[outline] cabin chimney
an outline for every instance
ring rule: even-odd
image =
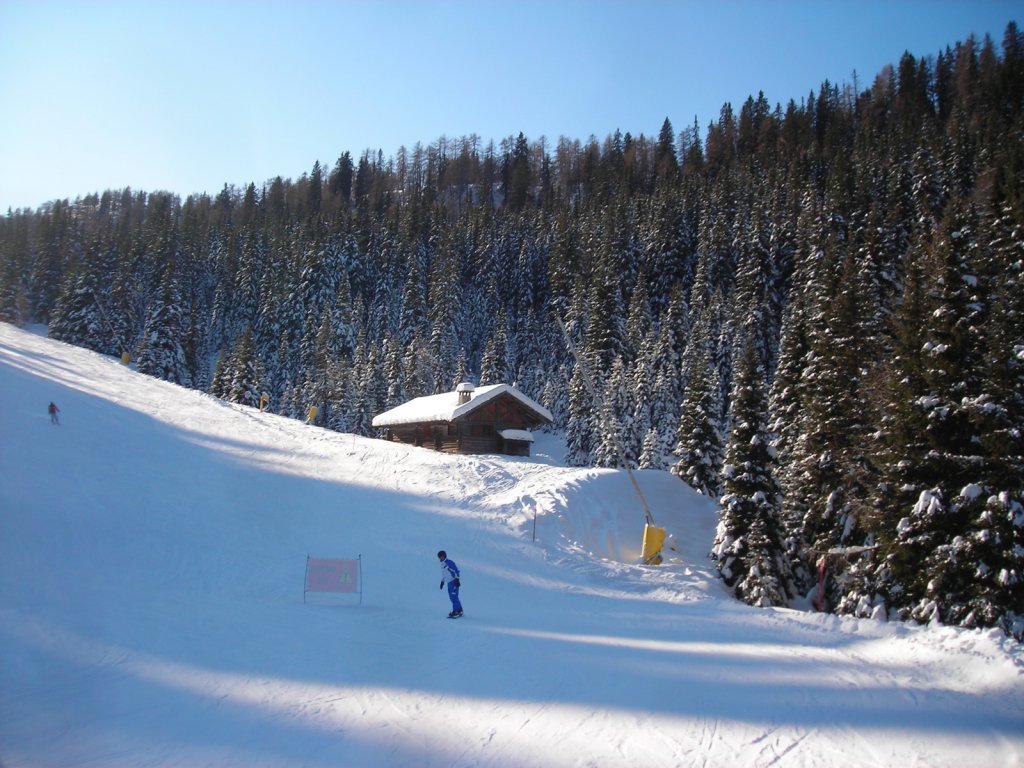
[[[463,382],[457,385],[456,390],[458,394],[458,405],[462,405],[468,403],[472,398],[475,388],[473,384],[469,382]]]

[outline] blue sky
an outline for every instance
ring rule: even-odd
[[[163,189],[184,195],[308,173],[316,159],[330,168],[344,150],[358,158],[366,148],[392,156],[399,147],[474,134],[486,142],[524,133],[528,139],[603,138],[617,130],[656,137],[666,116],[677,131],[698,120],[703,132],[726,100],[737,106],[762,90],[771,104],[803,99],[824,81],[851,82],[855,70],[863,89],[886,63],[896,64],[904,51],[927,57],[971,35],[990,35],[1000,48],[1007,21],[1022,23],[1019,4],[1000,0],[876,2],[594,0],[573,2],[557,0],[421,0],[417,2],[186,0],[0,0],[0,211],[127,186],[144,191]]]

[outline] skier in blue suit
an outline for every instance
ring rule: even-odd
[[[443,578],[440,584],[439,588],[443,589],[447,582],[448,593],[452,604],[452,611],[448,614],[448,618],[456,618],[463,615],[463,609],[459,598],[460,578],[459,580],[460,572],[455,562],[448,558],[445,551],[441,550],[437,554],[442,570]]]

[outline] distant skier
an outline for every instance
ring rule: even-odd
[[[55,425],[59,425],[59,416],[58,418],[59,409],[54,402],[50,401],[48,408],[48,412],[51,419],[51,423]]]
[[[448,593],[452,604],[452,611],[448,614],[448,618],[457,618],[463,616],[463,609],[459,599],[460,577],[460,572],[455,562],[449,559],[445,551],[441,550],[437,554],[439,560],[441,565],[443,577],[439,587],[442,590],[447,582]]]

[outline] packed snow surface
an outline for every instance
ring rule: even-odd
[[[668,528],[673,548],[661,567],[637,566],[644,516],[623,472],[565,468],[556,441],[539,435],[532,458],[460,457],[322,430],[153,380],[102,356],[0,324],[0,763],[6,768],[49,766],[552,766],[894,766],[1019,766],[1024,764],[1024,678],[1019,647],[996,632],[884,623],[790,610],[751,609],[728,597],[706,559],[715,526],[715,506],[664,472],[639,472],[639,481],[658,524]],[[306,557],[363,558],[363,597],[314,593],[303,603]],[[461,569],[466,618],[451,621],[435,553],[443,547]],[[60,408],[60,426],[51,425],[46,406],[52,399]]]

